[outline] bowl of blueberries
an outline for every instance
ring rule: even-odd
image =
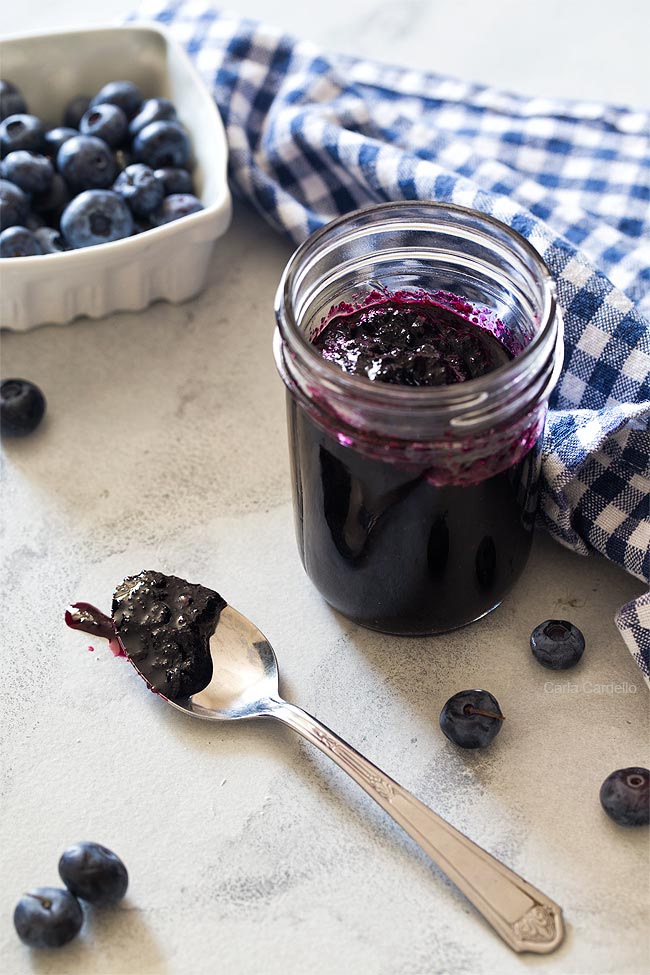
[[[97,318],[118,310],[139,310],[158,299],[181,302],[197,294],[205,284],[215,242],[230,223],[231,201],[227,181],[227,140],[215,103],[183,50],[159,26],[105,28],[11,38],[0,45],[0,327],[21,331],[45,323],[66,323],[81,315]]]

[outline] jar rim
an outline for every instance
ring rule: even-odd
[[[371,205],[349,212],[331,221],[315,231],[295,249],[285,268],[276,293],[275,314],[280,336],[320,383],[333,393],[345,391],[386,406],[390,404],[397,409],[428,410],[436,406],[457,406],[464,410],[479,404],[498,386],[510,389],[524,383],[532,360],[545,353],[539,348],[545,345],[548,356],[553,353],[554,340],[553,329],[557,311],[555,285],[549,269],[541,256],[520,233],[496,218],[468,207],[434,201],[402,200]],[[399,216],[416,209],[437,218],[449,229],[462,228],[464,220],[478,221],[493,234],[472,227],[473,235],[489,240],[507,241],[529,269],[535,271],[542,295],[542,305],[539,316],[540,326],[524,349],[509,362],[482,376],[454,385],[412,387],[386,383],[378,383],[364,376],[347,373],[336,364],[323,358],[299,326],[293,313],[292,289],[297,275],[311,254],[317,253],[321,244],[329,238],[335,243],[341,243],[341,229],[358,223],[379,226],[386,217]]]

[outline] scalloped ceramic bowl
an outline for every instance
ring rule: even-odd
[[[172,100],[192,142],[196,190],[206,209],[166,225],[122,240],[62,253],[0,260],[0,327],[22,331],[41,324],[68,322],[79,316],[101,317],[117,310],[141,310],[155,300],[186,301],[204,287],[215,242],[227,229],[231,215],[231,200],[227,182],[227,143],[223,126],[213,100],[182,48],[160,26],[126,26],[18,37],[3,41],[0,47],[1,74],[19,86],[30,110],[53,126],[60,124],[64,104],[77,94],[94,94],[109,80],[130,79],[140,86],[145,97],[165,96]]]

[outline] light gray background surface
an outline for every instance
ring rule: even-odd
[[[616,608],[642,591],[642,585],[599,559],[580,559],[541,536],[523,580],[497,613],[468,630],[436,639],[402,641],[360,630],[328,609],[302,573],[293,539],[282,389],[271,358],[272,297],[290,248],[240,205],[231,230],[217,247],[207,291],[190,304],[2,337],[2,374],[27,375],[49,396],[49,419],[33,438],[3,447],[2,634],[4,668],[0,739],[0,970],[3,974],[116,975],[281,975],[484,975],[534,973],[643,975],[648,964],[648,834],[619,829],[602,815],[597,798],[600,782],[614,767],[648,763],[647,691],[612,622]],[[548,959],[513,956],[428,862],[344,775],[288,731],[271,725],[213,727],[182,720],[146,691],[131,669],[62,624],[65,603],[82,597],[107,607],[115,582],[146,564],[214,586],[263,628],[278,651],[285,695],[310,709],[431,806],[564,905],[569,929],[565,947]],[[649,18],[646,2],[529,4],[475,0],[387,3],[353,0],[300,5],[284,0],[242,0],[229,7],[274,22],[325,45],[533,93],[647,105],[650,77],[647,49]],[[57,883],[56,863],[63,846],[82,838],[104,842],[122,855],[132,873],[129,897],[119,908],[89,917],[81,939],[60,953],[31,953],[18,942],[10,921],[15,900],[27,886]],[[462,754],[441,737],[436,718],[447,696],[467,686],[484,686],[497,695],[508,719],[493,748]],[[3,32],[100,24],[132,8],[127,0],[101,4],[24,0],[2,6]],[[559,677],[536,666],[526,646],[531,627],[546,616],[568,616],[584,629],[589,646],[579,667]]]

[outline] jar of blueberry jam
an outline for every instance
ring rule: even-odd
[[[288,421],[297,540],[305,571],[327,601],[345,616],[365,626],[396,634],[441,633],[476,620],[498,606],[525,566],[532,541],[541,441],[547,402],[562,363],[562,327],[550,274],[541,258],[521,236],[495,219],[462,207],[425,201],[376,205],[340,218],[313,234],[290,258],[276,297],[275,361],[287,388]]]

